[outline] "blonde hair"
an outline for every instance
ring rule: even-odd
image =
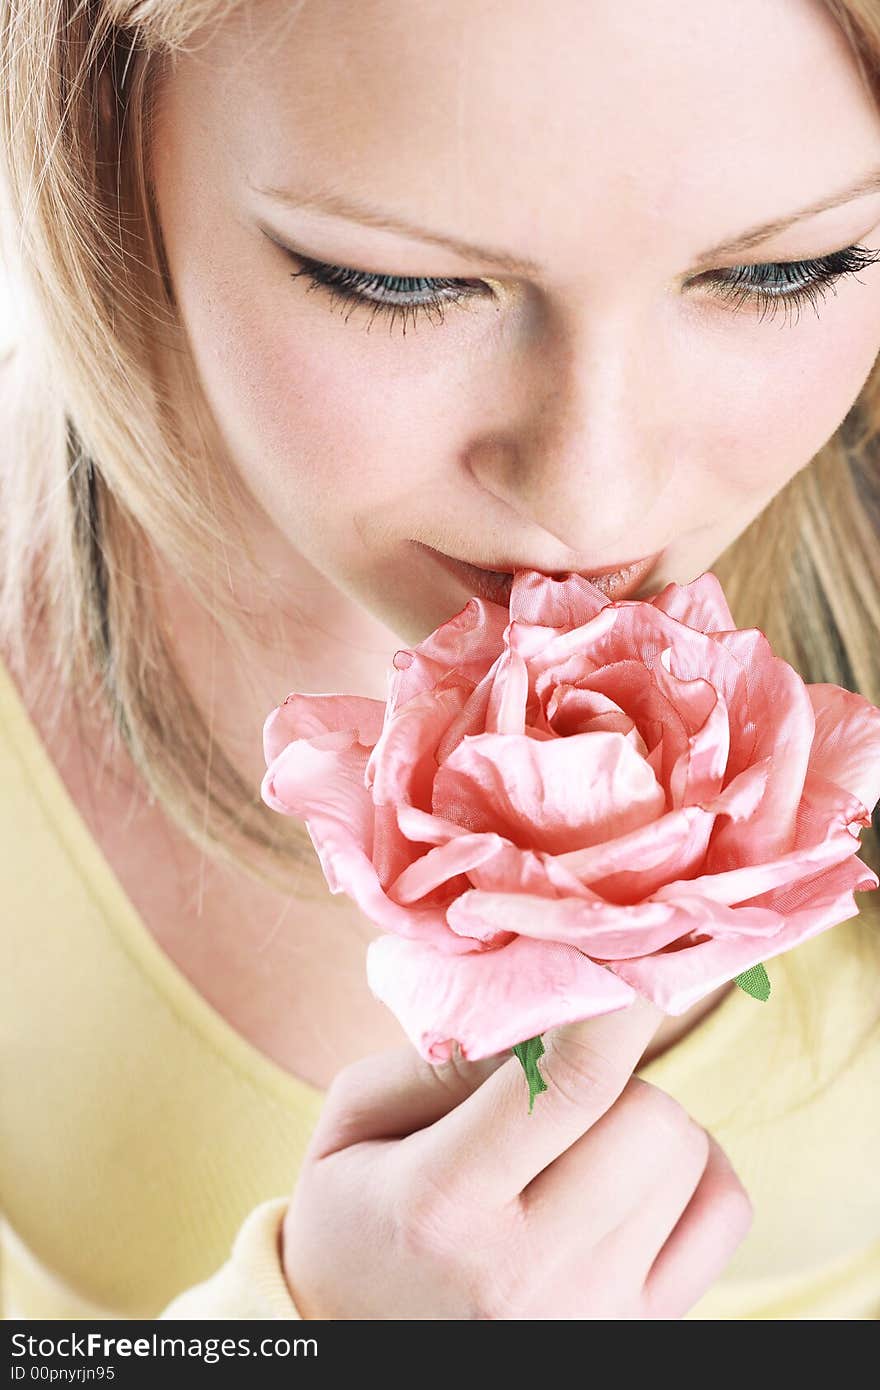
[[[28,307],[26,331],[0,376],[2,416],[7,429],[0,456],[2,567],[0,574],[0,635],[23,666],[27,600],[48,626],[59,718],[97,676],[114,725],[152,796],[202,850],[278,887],[303,893],[316,860],[303,824],[271,811],[223,753],[176,667],[164,636],[161,610],[150,598],[154,555],[171,564],[239,651],[250,617],[222,578],[224,550],[247,556],[257,583],[260,569],[239,523],[249,501],[242,479],[187,441],[166,387],[169,368],[186,382],[197,420],[207,409],[187,352],[150,197],[150,119],[163,74],[199,28],[236,10],[242,0],[53,0],[0,0],[0,144],[8,187],[7,255]],[[730,599],[738,626],[758,626],[808,682],[833,681],[880,703],[880,546],[880,361],[833,439],[788,484],[713,566]],[[880,8],[875,0],[826,1],[855,52],[863,79],[880,105]],[[877,869],[877,822],[862,838],[862,857]],[[102,74],[108,78],[115,109],[102,109]]]

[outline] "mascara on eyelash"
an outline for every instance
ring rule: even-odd
[[[847,275],[853,275],[880,260],[880,250],[871,250],[860,245],[853,245],[821,257],[788,262],[782,261],[733,268],[736,273],[731,279],[719,283],[720,297],[733,302],[734,311],[744,302],[751,301],[759,308],[759,323],[774,316],[781,305],[786,315],[785,322],[789,324],[792,311],[807,303],[814,305],[825,298],[829,290],[836,293],[836,283]],[[788,283],[795,286],[789,290],[777,284],[776,288],[766,288],[768,282],[772,284],[770,272],[781,269]],[[758,273],[758,285],[747,277],[747,272]],[[801,272],[801,278],[796,278],[796,272]]]
[[[750,266],[733,268],[739,271],[751,271],[757,275],[759,283],[771,279],[769,272],[780,269],[792,283],[796,280],[795,272],[806,272],[815,276],[823,274],[835,276],[855,272],[880,260],[880,250],[872,251],[857,244],[822,257],[801,259],[796,261],[784,261],[760,263]]]
[[[712,273],[706,278],[716,286],[721,298],[732,302],[735,312],[744,302],[760,311],[760,321],[774,317],[780,306],[784,309],[788,323],[791,311],[807,303],[815,305],[846,275],[853,275],[880,260],[880,251],[853,245],[822,257],[788,261],[766,262],[729,268],[733,273],[725,280],[723,271]],[[307,289],[323,288],[334,298],[353,306],[366,305],[373,309],[366,331],[376,316],[389,316],[389,333],[398,313],[402,314],[404,337],[406,332],[406,312],[411,312],[414,323],[421,309],[429,315],[436,310],[444,322],[443,305],[462,303],[480,293],[479,289],[462,289],[468,282],[458,279],[383,275],[325,263],[287,251],[302,267],[291,275],[292,280],[304,274],[310,282]],[[389,290],[400,295],[414,291],[399,287],[406,283],[431,287],[430,298],[420,301],[378,299],[362,292],[366,289]],[[774,280],[773,273],[782,271],[785,283]]]

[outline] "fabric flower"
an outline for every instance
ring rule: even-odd
[[[456,1040],[465,1059],[494,1055],[558,1025],[620,1009],[640,994],[678,1015],[724,983],[858,912],[853,893],[880,887],[876,874],[857,857],[860,834],[880,796],[880,711],[862,696],[828,683],[807,685],[757,629],[737,630],[716,575],[706,572],[688,586],[671,583],[650,599],[611,601],[587,579],[522,570],[514,576],[509,609],[475,598],[416,647],[395,653],[386,702],[342,694],[292,694],[265,720],[263,800],[279,812],[304,818],[331,892],[348,894],[383,933],[367,946],[370,990],[393,1011],[422,1057],[434,1064],[449,1058]]]

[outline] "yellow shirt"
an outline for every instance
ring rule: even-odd
[[[0,662],[0,915],[2,930],[0,985],[0,1307],[4,1318],[298,1318],[278,1260],[278,1230],[302,1155],[321,1108],[324,1093],[287,1073],[240,1036],[196,990],[150,935],[76,808],[36,733],[8,672]],[[735,989],[683,1039],[637,1072],[678,1099],[724,1148],[756,1206],[753,1227],[721,1277],[686,1316],[695,1319],[877,1319],[880,1314],[880,936],[873,893],[857,894],[858,915],[769,962],[772,997],[764,1004]]]

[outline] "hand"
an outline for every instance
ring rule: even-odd
[[[682,1317],[718,1277],[751,1225],[752,1205],[721,1147],[670,1095],[632,1075],[664,1014],[641,998],[623,1011],[548,1031],[540,1066],[548,1087],[528,1113],[528,1088],[520,1063],[509,1052],[471,1064],[459,1058],[434,1068],[408,1046],[374,1054],[343,1069],[333,1081],[308,1148],[282,1230],[284,1273],[299,1311],[305,1319],[673,1319]]]

